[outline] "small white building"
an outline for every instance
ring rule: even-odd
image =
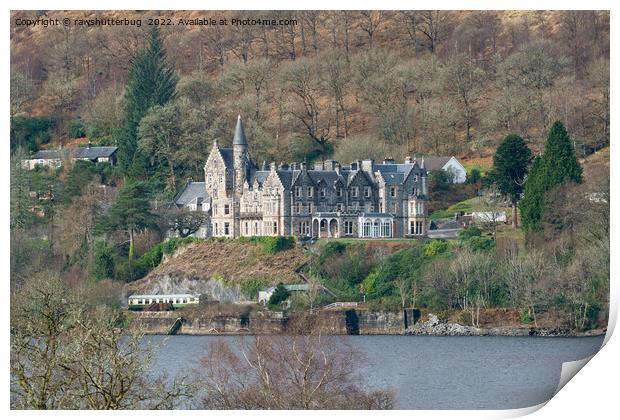
[[[452,182],[456,184],[459,183],[465,183],[467,172],[464,166],[453,156],[444,156],[442,157],[424,157],[424,160],[427,171],[437,171],[442,170],[451,173],[452,177]]]
[[[505,223],[507,219],[505,211],[490,211],[486,212],[472,212],[471,214],[473,222],[492,223]]]

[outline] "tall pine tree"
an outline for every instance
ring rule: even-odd
[[[523,190],[523,186],[529,163],[531,159],[531,151],[523,139],[515,133],[507,136],[497,150],[493,160],[493,166],[492,177],[502,194],[510,199],[512,206],[512,223],[515,228],[517,225],[517,203]]]
[[[132,67],[129,73],[125,94],[125,109],[124,122],[117,141],[119,148],[119,164],[124,173],[132,178],[147,176],[156,164],[140,153],[137,147],[137,133],[139,124],[150,108],[156,105],[163,105],[173,98],[178,79],[172,68],[168,67],[166,60],[166,54],[162,44],[158,27],[154,26],[151,30],[149,47],[137,54],[132,63]]]
[[[543,155],[536,158],[525,183],[524,197],[520,205],[523,227],[527,231],[533,231],[540,230],[542,217],[545,210],[545,194],[556,186],[569,181],[580,183],[582,179],[582,169],[575,154],[569,135],[561,122],[556,121],[550,130]]]

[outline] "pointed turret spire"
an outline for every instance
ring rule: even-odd
[[[233,141],[233,145],[247,145],[247,143],[244,131],[242,120],[240,115],[238,115],[238,117],[234,136]]]

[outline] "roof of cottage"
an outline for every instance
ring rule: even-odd
[[[33,154],[29,159],[59,159],[66,156],[67,157],[93,160],[104,157],[108,158],[114,154],[118,149],[117,147],[109,146],[98,146],[94,147],[77,147],[49,150],[40,150]]]
[[[424,161],[427,170],[432,171],[441,170],[452,157],[453,156],[448,156],[434,157],[424,157],[423,161]]]

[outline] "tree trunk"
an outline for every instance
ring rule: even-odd
[[[513,200],[512,205],[512,225],[515,229],[516,228],[518,227],[518,223],[517,216],[518,218],[517,209],[517,204],[516,200]]]
[[[128,259],[130,264],[130,266],[133,259],[134,251],[134,235],[133,228],[129,228],[129,235],[130,241],[129,248]]]

